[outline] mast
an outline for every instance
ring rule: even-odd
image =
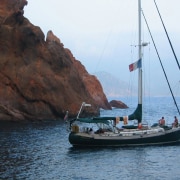
[[[138,59],[141,59],[142,57],[142,51],[141,36],[141,0],[138,0],[138,25],[139,35],[138,39],[139,37],[138,42],[139,51],[138,54]],[[138,104],[141,104],[142,106],[142,67],[138,69]]]
[[[141,67],[139,68],[138,69],[138,104],[136,109],[133,113],[128,116],[128,119],[131,120],[136,120],[134,119],[138,120],[138,123],[141,123],[142,121],[142,67]],[[142,51],[141,34],[141,0],[138,0],[138,32],[139,30],[138,35],[138,59],[139,61],[142,57]],[[123,120],[123,118],[119,119],[122,120]],[[141,63],[142,65],[142,62]]]
[[[142,67],[141,67],[139,68],[138,69],[138,103],[137,107],[133,113],[129,115],[128,116],[128,120],[138,120],[138,123],[141,123],[142,121]],[[138,59],[139,61],[142,57],[142,46],[143,46],[141,42],[141,0],[138,0],[138,32],[139,30],[138,37]],[[120,121],[123,121],[124,119],[124,117],[120,117]],[[141,63],[142,65],[142,62]]]
[[[138,106],[135,112],[138,111],[139,116],[138,123],[141,123],[142,121],[142,65],[138,70]],[[141,35],[141,0],[138,0],[138,25],[139,35],[138,46],[139,50],[138,55],[138,59],[141,59],[142,62],[142,50]]]

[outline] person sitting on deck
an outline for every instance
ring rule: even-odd
[[[176,116],[175,115],[174,119],[175,117],[174,122],[172,125],[174,127],[178,127],[178,120]]]
[[[161,126],[165,126],[165,120],[163,116],[159,121],[159,125]]]
[[[94,133],[92,127],[91,129],[90,127],[89,134],[93,134]]]

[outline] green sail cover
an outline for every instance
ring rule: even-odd
[[[138,104],[138,105],[135,111],[130,115],[128,115],[128,120],[138,120],[138,123],[141,123],[142,119],[142,104]],[[90,120],[93,120],[94,122],[97,121],[101,121],[99,122],[103,123],[108,120],[115,120],[118,118],[116,117],[95,117]],[[121,118],[118,120],[123,121],[124,121],[124,117],[118,117]]]
[[[138,120],[138,123],[141,123],[142,121],[142,104],[138,104],[137,108],[136,109],[133,114],[129,115],[128,118],[130,120]]]
[[[75,120],[80,122],[87,123],[100,123],[109,124],[109,121],[107,121],[111,119],[109,119],[105,120],[107,119],[103,119],[100,117],[98,118],[79,118]]]
[[[95,117],[91,118],[79,118],[75,120],[86,123],[100,123],[109,124],[109,121],[107,120],[116,120],[118,117]],[[130,115],[128,115],[128,120],[138,120],[138,123],[141,123],[142,119],[142,104],[138,104],[138,105],[135,111]],[[120,117],[119,118],[120,121],[124,121],[124,117]]]

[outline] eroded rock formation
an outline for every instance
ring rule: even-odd
[[[26,0],[1,0],[0,7],[0,120],[22,120],[53,119],[62,118],[68,109],[70,116],[75,116],[77,113],[82,102],[86,102],[92,104],[92,106],[86,114],[98,114],[100,108],[109,109],[111,108],[104,93],[100,83],[95,76],[89,75],[84,66],[77,60],[73,56],[70,50],[65,48],[64,47],[59,38],[54,35],[52,31],[48,32],[46,40],[44,35],[40,28],[32,24],[23,16],[24,10],[24,6],[28,4]]]

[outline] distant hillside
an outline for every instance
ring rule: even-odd
[[[128,96],[129,94],[134,95],[138,95],[135,92],[135,88],[132,89],[134,89],[133,92],[128,83],[128,82],[123,81],[109,73],[102,71],[104,72],[96,72],[95,75],[101,83],[101,84],[103,88],[104,92],[108,98],[113,98],[117,97]]]

